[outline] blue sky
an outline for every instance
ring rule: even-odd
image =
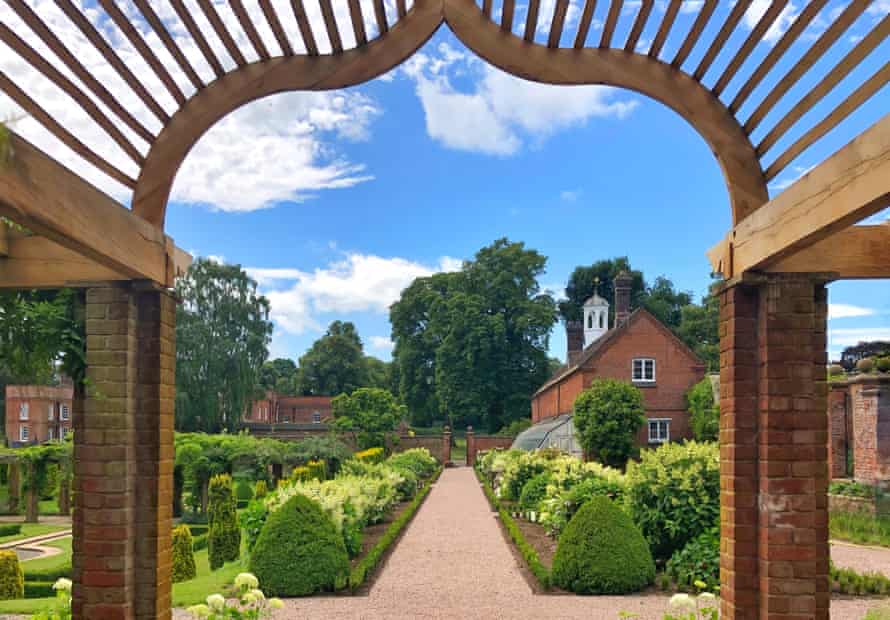
[[[391,342],[386,308],[414,277],[457,266],[499,236],[523,242],[549,257],[542,284],[559,296],[574,266],[625,254],[650,280],[659,275],[669,276],[679,288],[702,295],[710,281],[704,252],[724,235],[730,224],[728,200],[721,173],[705,142],[680,117],[660,104],[634,93],[600,87],[548,87],[522,82],[484,64],[443,28],[410,62],[382,78],[344,92],[279,95],[250,105],[228,116],[201,140],[176,178],[166,229],[185,250],[245,266],[270,298],[275,322],[272,356],[299,357],[334,319],[355,321],[368,353],[389,360]],[[831,353],[864,338],[890,338],[890,287],[881,281],[832,284]],[[770,187],[774,194],[889,111],[890,97],[886,88],[783,172]],[[890,2],[877,0],[812,70],[789,92],[754,135],[759,138],[890,10]],[[886,41],[803,120],[818,121],[890,57],[890,42]],[[825,27],[827,18],[847,4],[831,2],[741,111],[746,119],[759,95],[777,81]],[[801,7],[792,2],[723,95],[728,102]],[[711,86],[766,6],[758,1],[704,81]],[[695,2],[687,2],[661,55],[671,59],[694,18]],[[0,69],[33,81],[34,90],[52,96],[51,88],[9,59],[0,61]],[[87,11],[123,56],[133,50],[89,5]],[[49,139],[27,118],[16,129],[42,146]],[[768,163],[813,123],[797,125],[766,158]],[[641,39],[642,50],[647,48],[665,6],[659,3]],[[624,41],[637,6],[630,1],[614,38]],[[49,21],[65,26],[49,0],[36,0],[36,8]],[[722,1],[703,39],[715,33],[732,6]],[[555,326],[551,353],[564,358],[565,340],[561,325]],[[125,202],[128,196],[87,169],[86,176]],[[589,41],[596,41],[608,3],[600,3]],[[565,36],[573,36],[580,2],[573,0]],[[695,68],[706,47],[698,45],[684,67]],[[175,35],[180,26],[169,11],[161,15]],[[74,161],[56,144],[62,162]],[[16,21],[5,7],[0,18]],[[0,113],[13,109],[0,99]],[[525,18],[520,6],[516,29]],[[348,17],[341,29],[349,37]],[[59,107],[58,115],[75,114]]]

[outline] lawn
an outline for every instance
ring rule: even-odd
[[[46,500],[40,500],[38,509],[40,515],[59,515],[59,510],[56,498]],[[7,485],[0,485],[0,511],[7,511],[9,490]],[[24,512],[24,506],[25,498],[23,494],[20,498],[19,511],[22,515]]]
[[[831,512],[829,522],[829,531],[831,538],[860,544],[890,547],[890,518],[862,513],[846,512]]]
[[[25,560],[21,564],[24,571],[31,571],[55,569],[71,563],[72,555],[72,537],[69,536],[55,541],[44,543],[43,546],[54,547],[62,550],[62,553],[47,557]]]
[[[462,464],[466,462],[466,457],[467,447],[465,438],[455,438],[454,443],[455,444],[451,449],[451,462],[457,464]]]
[[[8,536],[0,537],[0,544],[53,533],[70,529],[69,525],[62,525],[38,523],[23,523],[20,534]]]

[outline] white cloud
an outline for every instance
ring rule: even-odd
[[[394,344],[389,337],[379,336],[371,336],[370,341],[372,348],[385,352],[391,352],[394,346]]]
[[[829,303],[828,316],[829,320],[834,319],[869,316],[876,314],[875,309],[848,304],[836,303]]]
[[[418,54],[405,65],[404,74],[416,82],[416,91],[425,112],[427,134],[449,148],[505,156],[514,154],[529,142],[539,143],[556,131],[583,124],[592,117],[624,119],[638,106],[637,100],[617,98],[617,90],[603,86],[553,86],[522,80],[460,52],[443,43],[439,46],[435,55]],[[461,89],[455,86],[456,78],[471,82],[470,87]]]
[[[581,195],[583,190],[577,189],[572,190],[565,190],[560,193],[560,199],[565,202],[576,202]]]
[[[858,344],[860,342],[876,340],[890,340],[890,327],[865,327],[861,328],[846,328],[830,329],[829,336],[830,347],[832,350]]]
[[[770,44],[775,44],[794,22],[798,16],[797,8],[794,4],[789,2],[780,12],[778,17],[772,23],[765,33],[762,40]],[[743,24],[749,29],[753,29],[770,6],[773,0],[753,0],[743,17]]]
[[[337,142],[367,139],[373,120],[382,112],[374,101],[352,89],[345,92],[310,92],[281,95],[248,105],[223,120],[204,136],[187,158],[173,188],[172,199],[207,204],[222,210],[253,210],[284,200],[303,200],[322,190],[348,187],[371,178],[360,163],[350,162],[339,153]],[[64,93],[14,53],[0,43],[0,69],[85,144],[134,179],[139,168],[107,134]],[[34,0],[28,3],[96,79],[150,132],[157,133],[162,124],[52,0]],[[91,2],[76,1],[84,13],[169,115],[179,107],[164,85],[108,17]],[[75,154],[30,117],[13,124],[18,133],[121,202],[128,202],[132,190],[109,178]],[[216,76],[168,2],[152,0],[151,4],[200,77],[208,83]],[[118,3],[156,54],[187,98],[193,95],[195,88],[132,3]],[[0,3],[0,18],[77,85],[83,85],[19,18],[6,3]],[[217,11],[249,62],[257,58],[228,1],[212,0]],[[272,0],[295,49],[303,52],[302,40],[288,0]],[[271,54],[279,54],[279,48],[257,3],[245,3]],[[355,45],[347,2],[336,2],[335,11],[346,49]],[[96,103],[144,155],[148,145],[101,103]],[[235,65],[215,33],[207,38],[225,69]],[[20,115],[21,109],[0,93],[0,119]],[[325,30],[318,3],[307,3],[307,13],[319,33]],[[365,1],[366,26],[370,33],[376,32],[372,7]],[[204,32],[212,32],[201,10],[192,12]],[[330,48],[325,36],[317,40],[322,54]],[[386,0],[387,10],[394,16],[394,1]]]
[[[311,271],[289,268],[278,269],[260,268],[246,268],[247,273],[256,279],[270,302],[272,318],[284,331],[295,334],[323,329],[319,314],[342,314],[354,312],[368,312],[385,313],[391,304],[399,298],[401,293],[415,278],[441,271],[453,271],[460,268],[461,260],[443,256],[436,265],[428,265],[398,257],[387,258],[374,255],[350,253],[341,260]]]
[[[788,188],[813,169],[815,165],[806,167],[802,166],[792,166],[792,176],[786,177],[769,184],[769,188],[780,191]]]

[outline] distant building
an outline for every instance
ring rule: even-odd
[[[243,421],[247,423],[282,424],[325,424],[333,418],[331,406],[332,397],[326,396],[282,396],[273,391],[269,391],[264,399],[253,402],[249,415],[244,416]]]
[[[47,441],[64,439],[72,428],[73,386],[69,384],[58,387],[30,385],[6,385],[5,400],[6,411],[5,430],[8,446],[15,447],[43,443]]]
[[[608,303],[596,294],[583,305],[583,322],[573,321],[566,324],[568,345],[567,362],[532,397],[532,427],[518,436],[515,445],[527,449],[538,447],[556,447],[574,453],[581,451],[575,438],[571,415],[576,397],[597,378],[611,378],[631,383],[642,391],[647,422],[638,436],[638,442],[643,447],[691,437],[685,393],[705,376],[705,363],[666,326],[644,308],[630,311],[631,277],[620,273],[614,280],[616,310],[614,327],[608,327]]]

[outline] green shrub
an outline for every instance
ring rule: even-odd
[[[312,479],[312,473],[310,469],[306,466],[297,466],[293,468],[290,477],[290,481],[308,481]]]
[[[189,524],[188,526],[191,533],[193,537],[207,534],[209,530],[209,526],[205,524]]]
[[[207,549],[209,545],[208,543],[209,535],[206,534],[193,537],[193,551],[197,552],[204,549]]]
[[[209,484],[209,533],[208,538],[209,560],[211,570],[215,570],[227,562],[234,561],[240,557],[240,540],[241,534],[236,515],[236,503],[233,493],[231,477],[224,474],[212,477]]]
[[[536,476],[546,471],[546,461],[537,457],[536,453],[527,452],[520,455],[518,459],[510,463],[504,471],[501,484],[498,488],[501,498],[508,501],[518,501],[526,483]]]
[[[511,423],[502,427],[496,434],[500,436],[511,437],[515,437],[532,426],[532,421],[528,418],[521,418],[511,422]]]
[[[384,449],[381,447],[373,447],[357,452],[353,455],[355,459],[365,463],[372,463],[370,464],[380,463],[384,457]]]
[[[236,481],[235,488],[235,496],[237,500],[242,501],[253,499],[253,490],[251,482],[249,480],[241,478]]]
[[[11,550],[0,550],[0,600],[6,600],[22,598],[24,595],[24,579],[22,569],[16,553]]]
[[[683,590],[696,592],[702,589],[696,582],[704,583],[707,591],[714,591],[720,584],[720,534],[718,528],[712,528],[689,542],[680,550],[674,553],[666,564],[665,571],[675,582],[679,588]]]
[[[240,513],[240,524],[245,534],[247,547],[249,551],[253,549],[268,516],[268,510],[264,501],[256,500],[249,504],[245,510]]]
[[[173,583],[177,583],[190,580],[196,577],[196,567],[193,549],[193,540],[191,532],[187,525],[181,525],[173,529],[172,534],[172,579]]]
[[[393,455],[387,459],[387,463],[394,468],[405,469],[409,469],[419,478],[428,478],[434,474],[438,467],[438,463],[428,450],[424,448],[415,448]]]
[[[540,501],[546,496],[548,483],[550,482],[550,473],[541,473],[530,479],[523,487],[520,495],[519,502],[520,508],[525,511],[537,511]]]
[[[713,441],[718,439],[719,431],[719,402],[715,404],[711,379],[707,376],[688,391],[686,395],[690,417],[690,423],[694,437],[700,441]]]
[[[876,360],[875,365],[876,369],[881,372],[890,372],[890,357],[881,357]]]
[[[565,490],[559,492],[557,496],[542,502],[541,510],[545,512],[541,522],[551,535],[558,536],[581,506],[595,496],[606,497],[615,501],[617,505],[622,505],[625,491],[625,485],[617,479],[601,476],[592,476],[584,479]]]
[[[21,534],[21,524],[2,524],[0,527],[0,537],[13,536]]]
[[[266,496],[268,492],[267,485],[265,480],[258,480],[255,485],[254,494],[254,499],[262,499]]]
[[[611,379],[595,379],[589,388],[581,392],[574,402],[573,423],[578,440],[587,455],[607,465],[615,467],[624,467],[628,459],[636,453],[636,436],[645,422],[645,414],[641,392],[638,388],[628,383]]]
[[[567,590],[580,594],[624,594],[638,591],[652,583],[655,577],[655,565],[646,541],[627,515],[610,500],[604,497],[593,497],[578,510],[561,535],[553,562],[552,577],[555,584]]]
[[[876,494],[876,486],[851,481],[834,481],[829,486],[829,494],[869,499],[875,498]]]
[[[716,443],[690,441],[684,444],[665,444],[654,450],[644,450],[638,463],[629,463],[627,473],[627,504],[631,517],[648,541],[656,559],[666,559],[689,542],[718,523],[720,508],[719,450]]]
[[[26,582],[54,582],[60,578],[66,578],[70,579],[72,575],[72,566],[69,562],[68,564],[51,568],[34,570],[27,568],[27,564],[24,565],[23,572],[23,577]]]
[[[307,462],[306,466],[309,470],[310,478],[322,481],[327,480],[327,470],[325,461],[321,460],[312,460]]]
[[[855,367],[857,371],[864,373],[868,373],[872,371],[875,366],[875,362],[873,358],[864,358],[856,362]]]
[[[331,436],[323,437],[311,437],[300,441],[293,445],[291,452],[298,462],[307,462],[311,460],[325,460],[329,477],[337,474],[343,462],[352,458],[352,452],[347,445]]]
[[[349,561],[342,537],[317,503],[300,494],[289,499],[281,508],[270,514],[260,534],[250,558],[250,571],[256,575],[265,592],[274,596],[304,596],[323,591],[330,591],[345,585],[349,572]]]
[[[841,593],[861,596],[870,595],[878,595],[885,596],[890,594],[890,579],[881,573],[873,572],[860,573],[852,569],[846,568],[840,568],[830,563],[830,580],[833,591]]]
[[[28,599],[56,597],[56,592],[53,587],[55,581],[25,581],[23,589],[23,598]]]

